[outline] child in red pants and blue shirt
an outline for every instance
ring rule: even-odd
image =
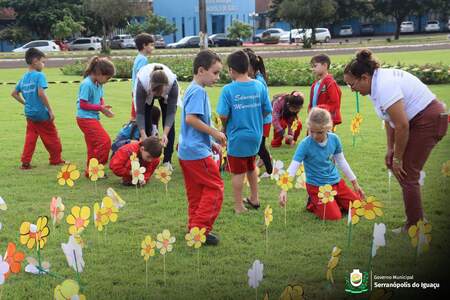
[[[344,156],[340,140],[337,135],[330,132],[333,123],[330,114],[327,110],[315,107],[311,110],[308,120],[309,135],[301,141],[295,153],[292,161],[288,169],[289,175],[293,177],[303,161],[305,171],[307,192],[310,198],[307,209],[321,219],[330,220],[337,220],[342,218],[341,210],[348,211],[349,203],[355,200],[364,198],[364,192],[360,187],[356,178]],[[334,200],[324,204],[319,197],[319,187],[330,184],[337,193]],[[344,180],[340,178],[336,165],[340,167],[343,172],[352,183],[354,192],[347,186]],[[287,200],[287,192],[283,190],[280,194],[280,205],[285,207]]]
[[[28,71],[17,84],[11,95],[20,103],[24,105],[24,112],[26,117],[27,123],[25,142],[21,159],[22,162],[21,169],[26,170],[32,168],[31,163],[32,158],[36,145],[39,136],[50,155],[49,161],[51,165],[57,165],[65,163],[61,157],[62,147],[58,133],[54,123],[54,116],[45,92],[48,86],[45,75],[41,72],[44,66],[45,54],[39,50],[34,48],[29,48],[25,54],[25,60],[29,67]]]
[[[211,126],[211,111],[209,98],[204,87],[213,85],[218,80],[222,65],[220,58],[217,54],[209,50],[203,50],[197,54],[193,64],[194,78],[184,94],[181,116],[181,132],[179,140],[178,155],[184,178],[188,204],[188,226],[189,230],[195,227],[206,229],[206,245],[218,245],[219,237],[211,232],[214,223],[220,212],[223,200],[224,185],[220,175],[219,167],[212,158],[212,150],[217,153],[221,153],[221,148],[219,144],[224,145],[226,141],[225,135]],[[212,136],[216,142],[211,141]]]
[[[87,148],[87,161],[86,165],[85,176],[88,177],[88,165],[91,158],[96,158],[101,164],[105,165],[108,161],[109,151],[111,147],[111,140],[107,132],[105,131],[100,122],[99,112],[110,118],[114,115],[111,110],[111,106],[105,105],[103,97],[103,85],[114,75],[115,71],[114,65],[106,58],[100,58],[95,56],[91,60],[84,74],[85,78],[80,85],[77,104],[77,123],[84,135]]]

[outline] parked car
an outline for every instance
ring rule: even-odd
[[[287,32],[280,36],[279,42],[282,43],[289,43],[289,37],[291,40],[291,42],[295,42],[296,38],[298,39],[300,35],[301,32],[303,32],[303,29],[299,28],[300,29],[293,29]]]
[[[97,37],[89,37],[85,38],[78,38],[69,44],[69,50],[73,51],[78,50],[100,50],[101,48],[101,38]]]
[[[255,35],[253,39],[256,42],[261,42],[264,36],[265,37],[269,36],[272,37],[277,37],[279,38],[286,33],[283,29],[277,28],[270,28],[260,33]]]
[[[167,45],[167,48],[194,48],[199,47],[200,41],[200,37],[198,36],[187,36],[175,43],[171,43]],[[208,46],[212,46],[213,44],[211,39],[209,37],[208,39]]]
[[[318,42],[329,42],[331,38],[331,34],[327,28],[315,28],[315,41]],[[299,32],[298,36],[296,38],[296,42],[303,42],[304,37],[306,36],[306,38],[311,38],[312,34],[312,29],[308,29],[304,30],[302,28]]]
[[[353,35],[352,26],[350,25],[343,25],[340,27],[339,34],[339,35],[344,37],[345,36],[351,36]]]
[[[400,33],[413,33],[414,31],[414,23],[411,21],[405,21],[401,23],[400,28]]]
[[[440,31],[440,26],[439,21],[433,20],[429,21],[428,21],[425,27],[425,32],[436,32]]]
[[[164,39],[161,35],[157,34],[159,35],[154,35],[154,47],[157,48],[166,48],[166,44]]]
[[[54,40],[52,41],[59,46],[61,51],[67,51],[69,50],[69,46],[67,42],[68,41]]]
[[[110,44],[111,49],[121,49],[132,48],[136,48],[135,42],[131,35],[126,35],[123,34],[114,36],[113,37]]]
[[[22,46],[11,51],[16,52],[25,52],[30,48],[35,48],[40,50],[44,52],[47,52],[60,51],[60,47],[54,42],[50,40],[37,40],[29,42]]]
[[[228,37],[225,33],[217,33],[219,34],[214,34],[208,37],[212,40],[214,46],[222,47],[225,46],[242,46],[243,43],[242,40],[238,39],[232,39]]]
[[[362,24],[360,27],[360,35],[363,36],[373,36],[375,33],[375,29],[373,25],[374,24]]]

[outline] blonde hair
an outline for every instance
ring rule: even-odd
[[[309,129],[313,124],[322,128],[326,128],[327,130],[331,130],[333,126],[331,115],[328,111],[319,107],[316,107],[312,108],[308,116],[307,126],[308,125]]]

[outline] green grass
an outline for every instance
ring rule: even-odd
[[[265,253],[263,210],[253,211],[246,215],[234,216],[230,176],[224,174],[225,196],[222,210],[214,228],[221,238],[221,246],[201,248],[201,268],[200,281],[196,277],[196,254],[184,241],[187,205],[182,174],[175,154],[173,161],[176,168],[166,196],[163,184],[153,178],[147,186],[139,191],[140,199],[136,200],[135,189],[122,187],[119,179],[109,172],[109,178],[98,183],[98,191],[103,192],[111,185],[128,203],[120,212],[118,222],[108,226],[107,235],[97,233],[92,221],[82,236],[88,245],[83,252],[86,267],[80,278],[88,299],[255,299],[255,291],[247,286],[247,271],[256,258],[264,262],[264,278],[259,288],[260,300],[264,291],[268,291],[271,299],[277,299],[288,283],[301,283],[309,299],[345,299],[344,279],[355,267],[366,271],[374,222],[364,221],[354,227],[351,249],[346,247],[347,231],[345,220],[324,223],[305,211],[306,191],[296,190],[289,192],[288,225],[284,227],[283,212],[277,205],[279,189],[272,180],[263,179],[259,186],[262,206],[269,204],[273,207],[274,220],[269,229],[269,254]],[[374,195],[385,203],[384,216],[375,221],[387,224],[387,247],[379,249],[373,261],[374,274],[383,275],[398,274],[413,274],[416,281],[441,282],[447,277],[448,247],[450,240],[450,213],[446,207],[449,193],[449,179],[442,176],[440,169],[443,162],[449,159],[450,138],[446,137],[434,150],[425,167],[426,175],[423,204],[428,219],[433,223],[433,240],[430,251],[422,256],[415,265],[415,252],[406,236],[395,237],[389,230],[401,225],[404,218],[404,209],[400,190],[397,183],[393,180],[392,199],[388,200],[387,172],[384,166],[385,135],[368,97],[361,98],[361,109],[364,119],[356,147],[352,147],[350,121],[355,112],[355,99],[347,87],[342,87],[343,93],[342,103],[343,123],[336,130],[343,143],[345,154],[367,195]],[[102,199],[95,193],[94,185],[84,178],[80,178],[72,189],[58,186],[56,182],[57,167],[48,167],[48,155],[40,141],[32,161],[36,168],[26,172],[18,169],[25,131],[25,122],[21,106],[9,96],[12,86],[0,89],[0,96],[3,100],[0,121],[2,150],[0,154],[0,194],[7,202],[9,210],[0,212],[3,228],[0,235],[0,252],[4,251],[9,240],[19,244],[19,225],[24,221],[34,222],[39,215],[48,215],[51,196],[60,195],[66,207],[66,215],[74,204],[91,206]],[[63,157],[83,169],[86,153],[83,137],[75,122],[75,106],[78,84],[50,85],[48,95],[56,116],[56,123],[63,145]],[[40,278],[21,273],[10,277],[2,288],[4,299],[50,299],[56,285],[61,283],[60,279],[47,276]],[[163,258],[157,255],[149,260],[149,287],[145,289],[145,264],[140,254],[140,243],[149,233],[153,238],[164,229],[169,229],[177,238],[173,253],[167,255],[167,288],[163,283]],[[105,84],[105,100],[114,107],[115,119],[102,118],[102,123],[113,139],[128,118],[130,103],[130,84],[125,82]],[[68,267],[60,245],[68,239],[68,225],[64,222],[52,232],[41,256],[52,264],[51,271],[67,278],[76,279],[74,271]],[[343,249],[339,264],[334,272],[335,286],[331,287],[325,280],[325,273],[331,250],[336,244]],[[284,147],[270,150],[272,156],[288,164],[294,152],[293,148]],[[430,86],[438,97],[449,103],[450,85]],[[309,95],[309,87],[278,87],[269,89],[271,94],[299,89]],[[17,79],[23,70],[0,70],[1,78]],[[57,69],[46,69],[49,80],[74,79],[62,76]],[[213,109],[217,103],[220,86],[208,89]],[[396,296],[414,296],[415,290],[395,290]],[[36,257],[36,253],[20,245],[21,250]],[[176,120],[177,136],[180,123],[178,114]],[[301,111],[301,119],[305,121],[306,109]],[[188,83],[181,83],[184,90]]]

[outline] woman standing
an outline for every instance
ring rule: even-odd
[[[448,125],[448,116],[445,105],[436,99],[435,95],[417,77],[403,70],[381,68],[377,60],[373,58],[370,50],[364,49],[358,52],[344,70],[344,79],[351,89],[371,98],[377,114],[380,118],[386,121],[387,149],[385,160],[386,166],[391,169],[401,186],[403,193],[403,198],[407,220],[405,226],[394,231],[399,232],[405,231],[424,217],[421,199],[419,180],[420,173],[434,146],[445,136]]]

